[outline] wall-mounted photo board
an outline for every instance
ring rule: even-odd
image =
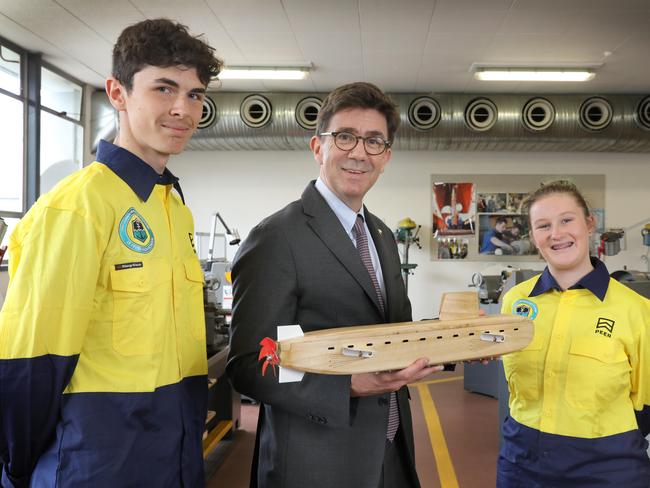
[[[431,197],[432,233],[430,254],[432,260],[462,259],[469,261],[521,261],[538,259],[537,252],[529,237],[530,231],[527,216],[522,214],[521,204],[526,195],[537,188],[543,183],[561,179],[573,182],[585,196],[600,225],[604,225],[605,175],[505,175],[501,174],[461,175],[431,175]]]

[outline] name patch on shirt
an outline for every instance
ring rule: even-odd
[[[142,268],[144,263],[140,262],[129,262],[131,263],[127,263],[115,264],[114,266],[116,271],[135,268]]]
[[[523,299],[519,299],[513,304],[512,309],[512,313],[516,315],[522,316],[532,320],[535,319],[538,314],[538,309],[537,305],[533,302],[529,300]]]
[[[154,243],[154,236],[149,225],[143,217],[132,207],[125,214],[120,221],[119,226],[119,233],[121,241],[131,250],[140,253],[148,253],[153,249]]]

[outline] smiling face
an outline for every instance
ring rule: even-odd
[[[115,143],[135,154],[153,167],[157,172],[162,173],[170,155],[180,153],[194,132],[201,117],[205,87],[198,78],[196,69],[179,66],[165,67],[147,66],[134,75],[132,88],[129,92],[117,79],[111,78],[107,79],[106,89],[112,104],[119,111],[120,125],[118,136]]]
[[[531,238],[548,265],[550,273],[557,279],[560,274],[567,273],[580,277],[588,273],[592,268],[589,256],[589,237],[594,229],[594,223],[592,217],[586,217],[583,209],[572,195],[565,193],[552,193],[538,199],[530,208],[529,214],[531,226]]]
[[[336,148],[333,136],[315,136],[311,139],[310,146],[316,160],[320,166],[320,177],[327,186],[333,192],[351,209],[358,212],[361,207],[364,196],[374,184],[391,158],[391,152],[390,147],[381,154],[373,156],[366,153],[363,143],[360,139],[354,149],[347,151]],[[333,115],[325,132],[340,131],[350,132],[355,135],[364,137],[379,136],[388,140],[387,118],[375,109],[352,108],[339,111]]]

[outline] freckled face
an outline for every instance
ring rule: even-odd
[[[552,274],[558,271],[583,271],[588,272],[591,268],[589,256],[589,237],[594,228],[593,219],[586,217],[581,207],[572,195],[564,193],[554,193],[538,199],[530,208],[531,234],[533,241],[542,256],[546,261]]]

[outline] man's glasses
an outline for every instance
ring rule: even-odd
[[[332,132],[325,132],[318,134],[321,136],[331,136],[334,138],[334,142],[337,148],[343,151],[350,151],[354,149],[360,140],[362,140],[364,145],[365,151],[370,155],[377,155],[382,154],[385,150],[391,146],[391,142],[386,140],[379,136],[371,136],[365,137],[361,136],[357,136],[349,132],[341,131],[334,131]]]

